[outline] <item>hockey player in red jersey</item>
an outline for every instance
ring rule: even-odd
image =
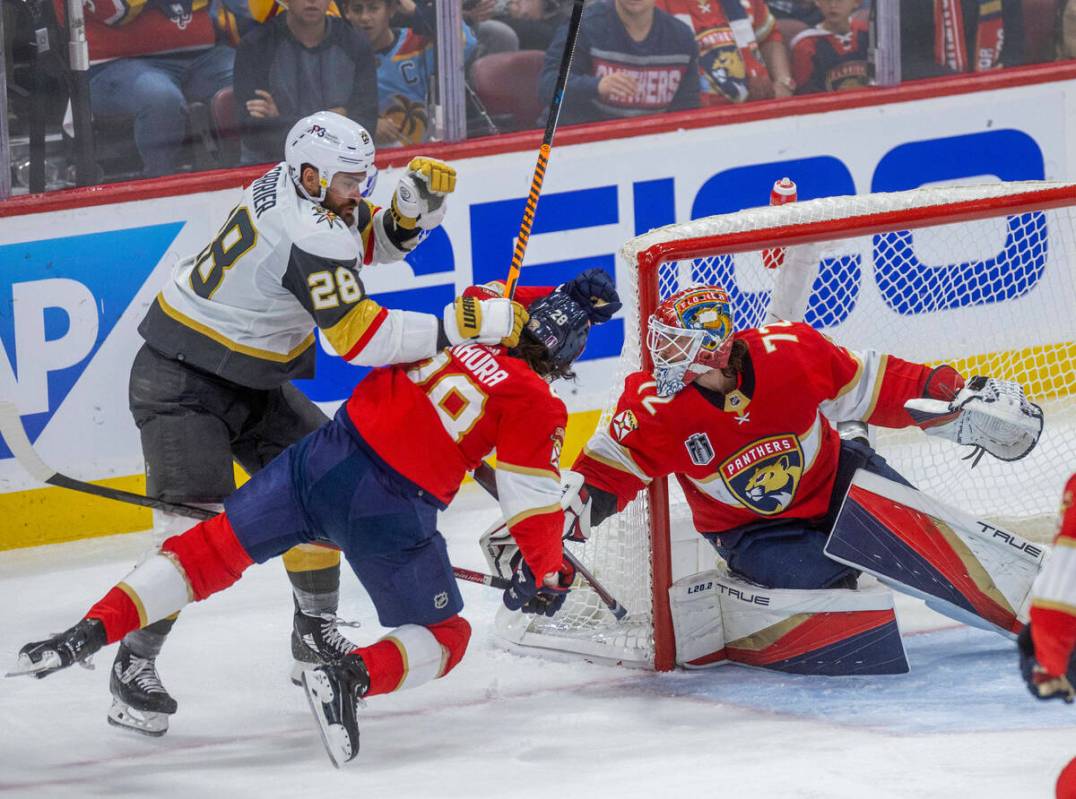
[[[1021,670],[1031,692],[1038,699],[1062,698],[1067,704],[1076,701],[1076,475],[1072,475],[1065,488],[1061,505],[1061,519],[1051,558],[1036,584],[1030,612],[1030,622],[1020,634]]]
[[[774,590],[855,588],[860,570],[827,557],[823,549],[857,468],[909,485],[864,439],[842,440],[832,421],[856,420],[886,427],[924,426],[927,432],[979,447],[1009,461],[1023,456],[1035,445],[1042,426],[1041,409],[1026,400],[1017,384],[983,378],[967,381],[950,365],[931,367],[873,351],[851,352],[804,323],[780,322],[735,332],[727,293],[716,285],[688,288],[663,301],[649,321],[647,344],[655,369],[629,374],[610,424],[594,434],[573,467],[586,481],[572,508],[582,533],[623,507],[656,477],[675,475],[685,494],[696,529],[716,548],[733,576]]]
[[[1076,473],[1066,483],[1061,503],[1059,531],[1054,542],[1052,556],[1035,585],[1030,612],[1030,621],[1018,637],[1021,673],[1032,695],[1040,700],[1059,699],[1071,704],[1076,700]],[[1060,773],[1056,786],[1056,799],[1076,799],[1076,757]]]
[[[375,369],[359,385],[331,422],[289,448],[226,500],[224,513],[164,542],[160,553],[143,561],[88,612],[83,621],[56,637],[22,647],[21,668],[42,676],[81,660],[108,643],[233,584],[252,562],[263,562],[301,543],[319,542],[339,547],[372,599],[382,625],[394,629],[378,641],[342,657],[339,662],[304,672],[303,679],[329,755],[338,767],[358,754],[356,703],[360,698],[415,686],[448,673],[464,655],[470,633],[443,539],[436,529],[437,513],[451,501],[466,473],[495,448],[498,456],[497,481],[501,508],[522,555],[504,600],[508,608],[551,614],[561,607],[575,572],[562,556],[559,458],[566,420],[565,405],[551,392],[550,381],[570,374],[571,364],[582,353],[591,324],[606,321],[620,305],[610,277],[595,268],[530,303],[530,318],[517,346],[509,348],[465,342],[411,364]],[[492,293],[469,289],[471,310]]]
[[[453,302],[442,316],[384,308],[366,293],[360,275],[365,264],[399,262],[440,224],[455,184],[455,169],[432,158],[414,158],[401,177],[389,207],[383,209],[365,198],[376,177],[373,139],[358,123],[332,112],[319,112],[297,122],[286,139],[285,158],[248,186],[203,250],[179,261],[138,328],[145,341],[131,368],[129,404],[140,431],[150,497],[216,508],[235,489],[233,459],[252,475],[288,447],[329,420],[290,380],[314,377],[317,329],[337,356],[362,365],[408,362],[432,356],[444,346],[468,340],[496,343],[522,325],[521,309],[503,298],[481,300],[466,319]],[[291,646],[297,670],[350,651],[350,642],[338,632],[336,616],[341,555],[323,547],[303,545],[283,557],[295,597]],[[175,620],[166,618],[129,636],[120,647],[111,673],[109,723],[152,735],[162,735],[178,705],[161,683],[155,661]],[[154,512],[155,543],[187,528],[187,518]]]

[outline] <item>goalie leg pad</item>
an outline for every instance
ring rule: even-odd
[[[678,663],[687,668],[700,668],[727,661],[755,667],[791,673],[835,676],[906,673],[909,669],[894,611],[891,593],[883,588],[794,590],[762,588],[714,570],[679,580],[670,590]]]
[[[874,575],[897,590],[922,598],[933,608],[953,618],[1007,634],[1016,634],[1023,625],[1022,615],[1034,580],[1041,568],[1045,553],[1042,547],[961,512],[908,487],[861,470],[855,475],[824,552],[830,557]]]

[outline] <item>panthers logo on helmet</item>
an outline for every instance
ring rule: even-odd
[[[703,346],[707,349],[713,349],[720,345],[733,331],[733,325],[728,294],[723,288],[704,287],[683,292],[674,305],[674,310],[682,328],[708,331],[716,334],[707,339]]]
[[[754,441],[724,461],[720,468],[722,479],[729,491],[746,507],[756,513],[766,516],[778,514],[788,508],[794,497],[803,471],[804,457],[797,438],[789,434],[782,434]]]

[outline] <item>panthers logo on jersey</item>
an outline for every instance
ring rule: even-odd
[[[781,434],[752,442],[724,461],[720,468],[722,478],[729,491],[746,507],[756,513],[768,516],[780,513],[791,505],[803,471],[804,457],[797,438],[789,434]]]

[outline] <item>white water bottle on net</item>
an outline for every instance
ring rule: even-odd
[[[1076,184],[1024,182],[925,188],[902,192],[827,198],[763,207],[666,226],[630,240],[622,248],[619,287],[627,313],[617,387],[598,425],[608,425],[624,375],[650,366],[644,347],[646,321],[660,300],[691,284],[721,284],[731,295],[736,329],[757,327],[774,318],[802,319],[846,347],[886,352],[915,362],[950,362],[965,376],[980,374],[1019,382],[1045,413],[1045,428],[1037,448],[1022,460],[1007,463],[987,458],[972,471],[952,444],[913,430],[872,430],[875,446],[895,468],[926,493],[1038,541],[1050,540],[1064,482],[1076,462]],[[625,510],[595,529],[587,543],[570,546],[630,613],[618,623],[591,590],[574,589],[563,610],[550,620],[501,611],[497,631],[510,644],[536,652],[574,653],[596,659],[665,670],[674,667],[675,648],[668,606],[668,589],[674,579],[713,568],[715,553],[693,529],[685,501],[674,484],[658,479]],[[763,265],[763,252],[784,249],[783,263],[776,270]]]

